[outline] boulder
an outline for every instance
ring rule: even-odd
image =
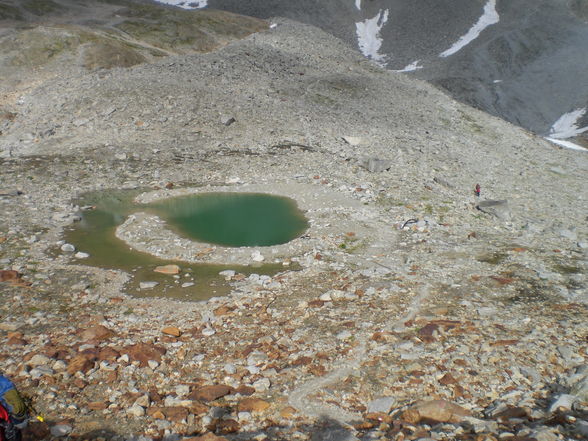
[[[401,418],[407,422],[415,424],[423,422],[428,423],[458,423],[471,414],[468,410],[454,403],[443,400],[426,401],[418,402],[410,408],[402,413]]]

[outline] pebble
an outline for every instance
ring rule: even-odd
[[[74,255],[75,258],[80,259],[85,259],[90,257],[90,254],[85,252],[76,252]]]
[[[154,281],[147,281],[143,282],[140,282],[139,285],[140,289],[151,289],[159,285],[159,283]]]

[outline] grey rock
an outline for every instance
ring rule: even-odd
[[[538,383],[541,379],[542,378],[540,374],[539,374],[537,370],[531,367],[520,367],[520,372],[526,377],[532,380],[533,382]]]
[[[14,189],[12,189],[0,188],[0,196],[16,196],[24,194],[22,192],[22,191]]]
[[[566,394],[561,394],[551,405],[548,412],[555,412],[557,409],[562,408],[566,410],[571,410],[574,403],[577,399],[576,395]]]
[[[393,166],[393,162],[389,160],[385,160],[377,158],[369,158],[359,161],[360,166],[361,166],[367,170],[372,173],[378,173],[383,171],[388,170]]]
[[[139,286],[141,290],[142,289],[151,289],[158,285],[160,283],[153,281],[148,281],[146,282],[140,282]]]
[[[32,379],[38,379],[46,375],[50,376],[54,374],[54,371],[48,366],[38,366],[34,368],[29,372],[29,373]]]
[[[341,427],[332,427],[330,428],[326,428],[322,430],[318,431],[314,433],[311,439],[313,441],[361,441],[356,437],[349,431]]]
[[[368,413],[376,412],[388,414],[394,406],[396,402],[395,398],[391,397],[381,397],[371,401],[368,405],[367,408]]]
[[[570,389],[570,393],[577,397],[579,400],[583,401],[588,402],[588,375],[583,376],[585,377],[581,377],[577,380],[574,383]]]
[[[575,428],[576,432],[580,435],[584,436],[588,438],[588,421],[580,420],[579,419],[576,423]]]
[[[569,229],[565,228],[564,228],[557,230],[557,234],[562,237],[574,241],[578,240],[577,239],[577,235],[574,228]]]
[[[450,182],[443,178],[438,177],[434,177],[433,180],[435,182],[438,184],[450,189],[454,188],[455,186]]]
[[[506,221],[511,220],[511,215],[509,206],[507,200],[487,200],[479,202],[476,206],[477,209],[485,213],[493,216],[501,220]]]
[[[52,427],[51,426],[50,432],[52,436],[57,437],[62,437],[66,436],[71,433],[73,429],[72,426],[65,424],[59,424]]]
[[[541,428],[534,431],[529,434],[530,438],[534,438],[538,441],[558,441],[559,439],[558,435],[551,429],[547,428]]]
[[[74,245],[67,243],[64,244],[60,246],[61,251],[68,253],[72,253],[75,252],[75,248]]]
[[[343,136],[342,139],[348,144],[352,146],[356,146],[360,145],[363,141],[363,138],[355,136]]]
[[[221,124],[228,126],[235,122],[236,120],[234,117],[230,116],[222,116],[220,122],[221,120]]]

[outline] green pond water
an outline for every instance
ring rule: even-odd
[[[153,210],[181,235],[197,241],[211,243],[230,247],[253,246],[268,246],[286,243],[299,236],[308,228],[307,220],[297,207],[295,202],[288,198],[256,193],[205,193],[201,194],[167,199],[150,205]]]
[[[165,260],[134,250],[115,236],[115,230],[132,213],[138,211],[148,211],[165,219],[169,227],[181,235],[197,240],[232,246],[257,245],[267,245],[287,242],[300,235],[307,227],[306,219],[297,209],[294,202],[286,198],[269,197],[259,194],[210,193],[170,199],[147,205],[133,203],[133,199],[144,190],[110,190],[88,193],[74,203],[82,207],[93,207],[81,211],[81,221],[74,224],[65,234],[65,240],[75,245],[76,249],[90,254],[90,258],[78,260],[80,264],[122,270],[134,275],[126,288],[129,294],[143,297],[163,296],[189,300],[202,300],[228,294],[230,287],[219,272],[230,269],[248,276],[253,273],[264,275],[273,275],[285,269],[282,264],[266,264],[254,266],[195,264]],[[180,266],[182,272],[176,276],[160,274],[153,271],[156,266],[164,265],[174,263]],[[147,281],[159,282],[153,289],[139,289],[139,283]],[[289,271],[298,268],[289,266]]]

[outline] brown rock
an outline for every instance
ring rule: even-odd
[[[228,434],[237,432],[240,428],[239,424],[236,420],[232,419],[222,419],[224,420],[220,420],[216,426],[217,431],[221,433],[222,434]]]
[[[178,265],[170,264],[171,265],[157,266],[154,270],[154,272],[171,275],[175,275],[180,273],[180,268]]]
[[[432,400],[417,403],[407,410],[401,415],[401,420],[402,419],[410,423],[416,424],[421,422],[434,424],[442,422],[457,423],[461,422],[465,416],[472,415],[469,411],[454,403],[443,400]]]
[[[155,406],[147,409],[147,415],[157,419],[166,419],[173,422],[179,422],[186,419],[188,417],[189,413],[188,409],[181,407],[159,407]]]
[[[235,307],[231,307],[224,305],[223,305],[218,308],[214,310],[215,317],[216,316],[222,316],[230,314],[231,312],[235,310]]]
[[[47,439],[50,435],[50,430],[49,426],[46,422],[34,421],[29,422],[27,428],[23,432],[23,438],[26,439],[38,440]]]
[[[174,326],[170,326],[165,328],[160,331],[164,334],[169,335],[175,337],[179,337],[183,334],[182,333],[179,328],[178,328]]]
[[[255,388],[245,385],[240,385],[236,390],[236,392],[242,395],[247,396],[253,395],[255,392]]]
[[[28,342],[24,339],[22,337],[16,336],[10,336],[9,338],[8,336],[7,344],[13,346],[23,346],[28,344]]]
[[[67,372],[71,375],[76,374],[74,373],[81,372],[85,373],[94,367],[94,362],[90,361],[84,354],[80,354],[71,359],[69,363],[67,368]]]
[[[151,344],[145,343],[138,343],[124,348],[123,352],[128,354],[131,361],[138,361],[141,367],[148,366],[148,361],[151,360],[157,361],[159,363],[161,362],[162,356],[166,353],[166,349],[162,347]]]
[[[105,402],[89,402],[86,407],[91,410],[103,410],[107,408],[108,406],[109,405]]]
[[[183,441],[228,441],[227,438],[223,437],[216,436],[216,435],[210,432],[200,436],[187,438],[183,438]]]
[[[21,278],[21,276],[19,272],[12,270],[0,270],[0,282],[12,281],[16,281]]]
[[[194,414],[195,415],[203,415],[209,412],[209,407],[201,403],[194,402],[189,408],[190,412]]]
[[[116,334],[111,330],[102,325],[96,325],[81,331],[80,334],[80,338],[84,341],[93,340],[102,341],[111,337]]]
[[[108,361],[112,361],[117,359],[120,357],[120,353],[118,351],[111,347],[103,347],[105,348],[101,348],[98,354],[98,360],[102,361],[104,360]]]
[[[164,413],[160,410],[159,409],[161,408],[151,408],[147,409],[147,411],[148,416],[149,416],[156,419],[166,419],[166,417]]]
[[[297,411],[294,407],[290,406],[288,406],[286,407],[280,411],[280,415],[282,418],[289,419],[294,418],[297,412]]]
[[[193,391],[189,396],[190,399],[207,402],[212,401],[232,393],[235,391],[232,387],[225,385],[212,385],[201,387]]]
[[[446,385],[455,384],[458,382],[450,373],[446,373],[443,377],[439,379],[439,383],[443,385]]]
[[[262,412],[270,407],[270,403],[261,399],[257,398],[245,398],[239,402],[237,407],[239,411],[244,412]]]

